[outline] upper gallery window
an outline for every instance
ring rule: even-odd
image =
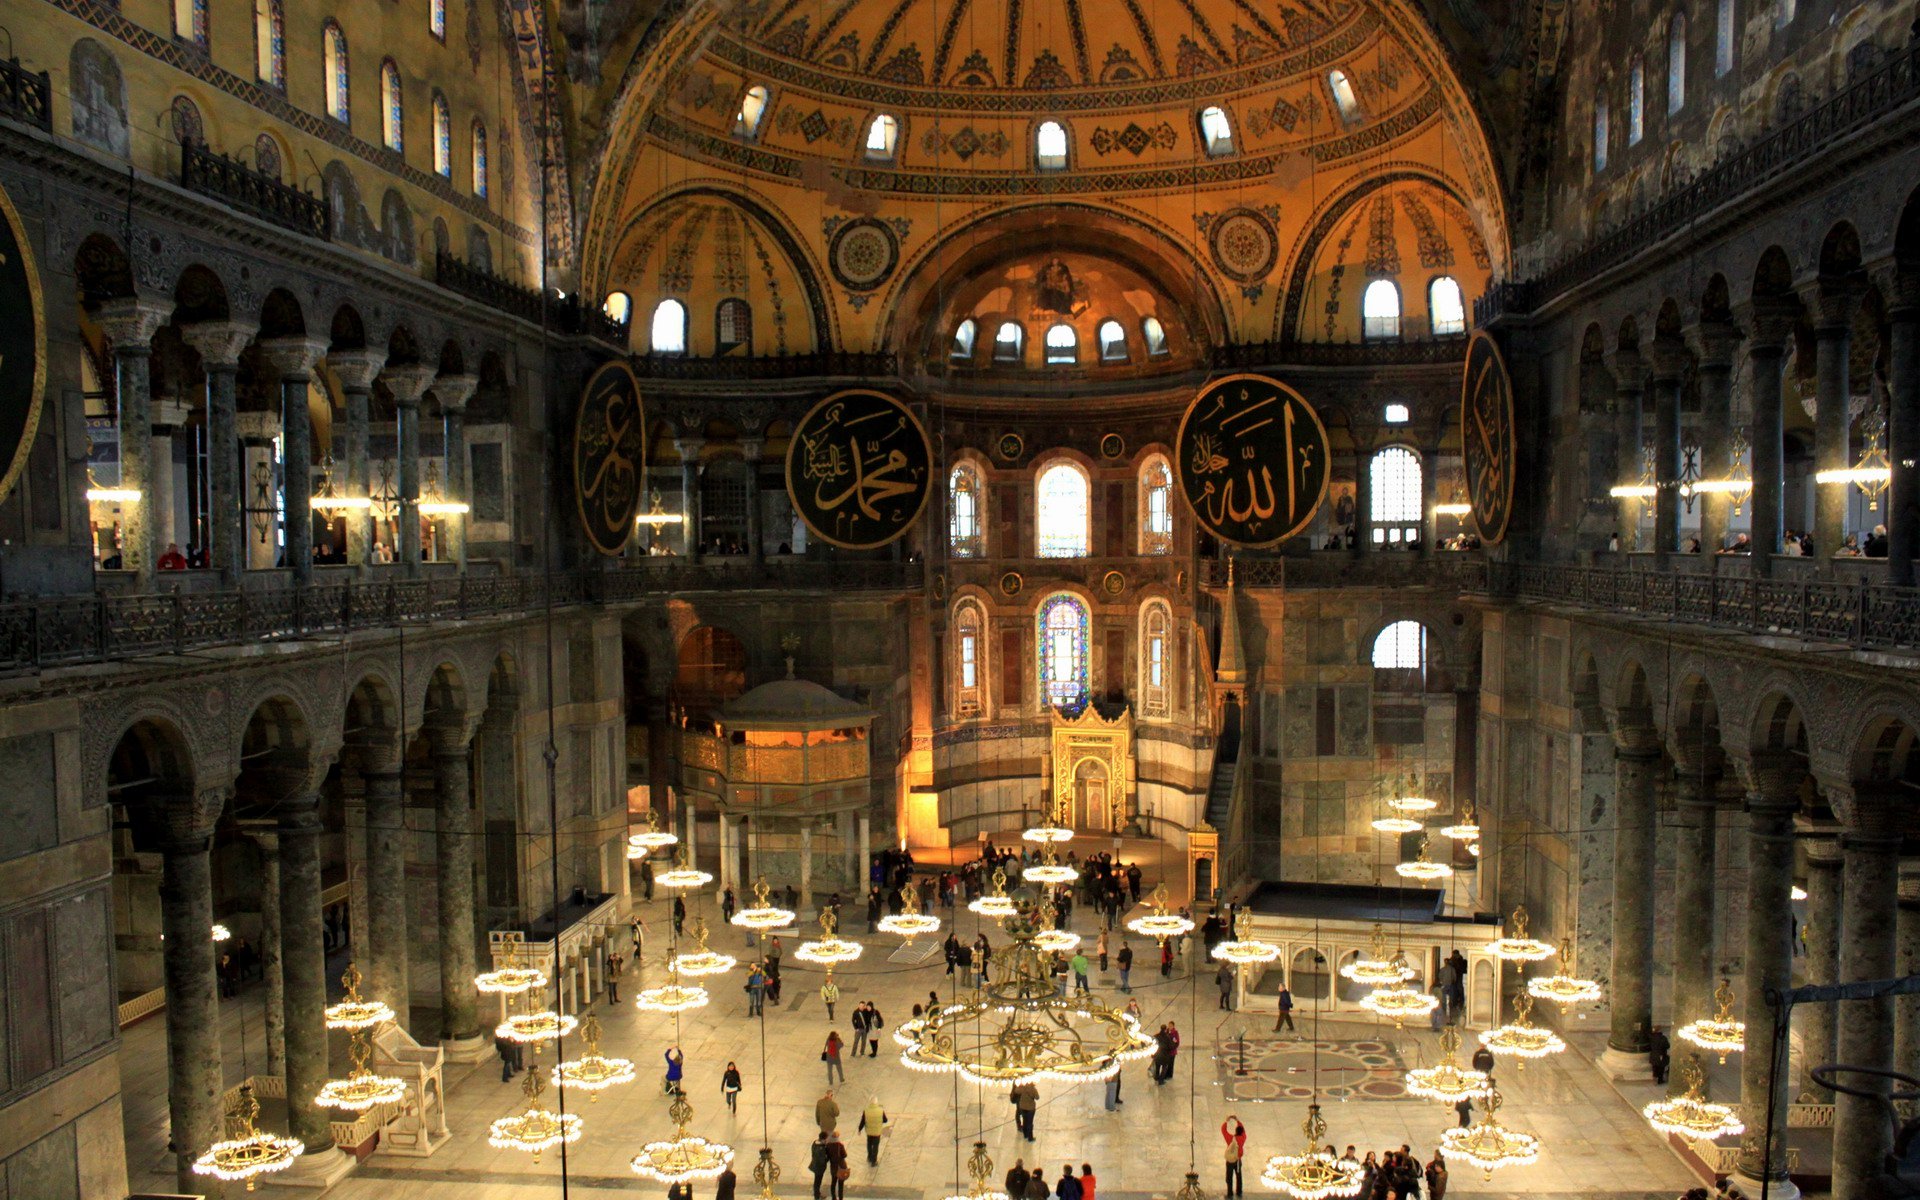
[[[1141,707],[1146,715],[1164,717],[1168,712],[1168,703],[1170,612],[1164,602],[1156,600],[1149,603],[1143,610],[1141,646]]]
[[[728,297],[719,303],[715,310],[716,352],[722,355],[741,347],[751,354],[752,320],[752,310],[747,301],[737,297]]]
[[[1628,118],[1629,122],[1628,141],[1630,146],[1639,144],[1644,135],[1644,95],[1645,87],[1644,64],[1636,58],[1630,69],[1628,102],[1629,106]]]
[[[1337,110],[1343,122],[1350,124],[1360,117],[1360,108],[1355,89],[1348,75],[1343,70],[1335,68],[1329,72],[1327,79]]]
[[[1449,336],[1465,333],[1466,321],[1462,291],[1456,280],[1449,276],[1442,275],[1434,279],[1429,286],[1429,311],[1432,333],[1436,336]]]
[[[1389,279],[1376,279],[1366,286],[1362,300],[1363,336],[1365,340],[1395,339],[1400,336],[1401,301],[1397,286]]]
[[[996,332],[993,359],[997,362],[1020,362],[1024,339],[1024,329],[1018,322],[1008,321],[1002,323]]]
[[[864,149],[866,158],[873,161],[888,162],[894,159],[898,130],[897,118],[889,114],[879,114],[874,117],[868,127]]]
[[[1146,555],[1164,555],[1173,553],[1173,519],[1171,495],[1172,483],[1170,467],[1165,457],[1155,454],[1143,464],[1139,480],[1141,499],[1139,553]]]
[[[1608,162],[1609,120],[1609,107],[1604,95],[1596,98],[1593,113],[1593,167],[1596,174],[1605,170]]]
[[[1125,329],[1118,320],[1109,319],[1102,322],[1098,328],[1099,353],[1102,361],[1107,362],[1126,361],[1128,357]]]
[[[653,313],[650,332],[651,351],[656,354],[684,354],[687,350],[688,321],[686,308],[679,300],[668,298],[660,301]]]
[[[256,75],[259,82],[275,88],[285,90],[284,0],[254,0],[254,19],[256,43]]]
[[[1090,545],[1090,480],[1078,465],[1068,461],[1058,461],[1041,472],[1036,482],[1036,556],[1046,558],[1072,558],[1087,556]]]
[[[1148,316],[1142,320],[1142,330],[1146,351],[1149,357],[1165,356],[1169,351],[1168,344],[1162,324],[1156,317]]]
[[[1717,0],[1715,40],[1715,76],[1723,76],[1732,69],[1734,60],[1735,32],[1735,0]]]
[[[446,38],[447,17],[445,0],[428,0],[430,29],[433,36],[444,42]]]
[[[1402,620],[1389,625],[1378,634],[1372,647],[1371,664],[1376,669],[1423,671],[1426,663],[1426,630],[1418,621]]]
[[[962,321],[955,329],[950,350],[950,358],[956,361],[970,361],[974,353],[977,329],[974,319],[969,318]]]
[[[983,552],[982,518],[983,500],[983,485],[977,470],[968,464],[962,463],[952,469],[949,486],[950,551],[953,556],[966,558],[979,557]]]
[[[1407,405],[1400,403],[1388,403],[1383,410],[1383,421],[1388,424],[1406,424],[1410,419],[1410,411]]]
[[[1369,470],[1371,539],[1376,543],[1397,545],[1417,539],[1422,513],[1422,469],[1419,457],[1406,447],[1394,446],[1379,451],[1372,459]]]
[[[1038,672],[1042,696],[1049,705],[1065,708],[1075,707],[1085,701],[1088,683],[1088,635],[1089,617],[1085,605],[1075,596],[1060,593],[1044,601],[1038,615]]]
[[[627,324],[631,316],[631,299],[628,293],[621,291],[613,291],[605,297],[602,307],[603,314],[610,320],[623,325]]]
[[[768,103],[768,92],[765,86],[756,84],[747,88],[743,94],[736,115],[733,131],[737,137],[756,138]]]
[[[434,171],[442,177],[450,179],[452,174],[451,127],[449,107],[444,96],[436,92],[432,99],[432,104]]]
[[[1065,169],[1068,158],[1068,143],[1066,131],[1058,121],[1048,120],[1038,126],[1035,137],[1035,161],[1037,169],[1048,171]]]
[[[207,48],[209,39],[208,30],[207,0],[173,0],[174,37],[203,49]]]
[[[1077,362],[1077,335],[1072,326],[1065,323],[1056,323],[1047,330],[1045,341],[1045,362],[1050,365],[1069,365]]]
[[[1686,20],[1684,12],[1676,11],[1671,17],[1668,28],[1667,111],[1669,115],[1679,113],[1685,104],[1686,92],[1686,63],[1687,59]]]
[[[328,21],[323,30],[323,71],[326,82],[326,112],[329,117],[342,122],[349,121],[349,69],[347,39],[336,22]]]
[[[477,119],[472,124],[472,191],[475,196],[484,199],[488,196],[489,174],[487,132],[483,123]]]
[[[398,152],[403,152],[404,116],[401,83],[396,65],[391,59],[383,60],[380,73],[380,81],[382,105],[382,128],[383,142],[388,149]]]
[[[1217,157],[1232,153],[1234,148],[1232,129],[1227,115],[1220,106],[1208,106],[1200,112],[1198,119],[1202,141],[1209,156]]]
[[[982,685],[981,637],[984,623],[980,607],[972,601],[964,601],[956,608],[955,621],[957,670],[956,707],[959,713],[968,715],[980,712]]]

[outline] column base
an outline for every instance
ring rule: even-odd
[[[1630,1052],[1608,1047],[1595,1062],[1595,1066],[1609,1079],[1615,1082],[1653,1083],[1654,1079],[1650,1062],[1645,1052]]]
[[[262,1177],[262,1181],[270,1186],[321,1191],[329,1189],[350,1173],[357,1164],[357,1159],[343,1152],[336,1146],[317,1152],[310,1151],[302,1155],[285,1171],[275,1172]]]
[[[1767,1200],[1799,1200],[1802,1194],[1796,1184],[1790,1178],[1764,1183],[1737,1170],[1729,1174],[1725,1182],[1727,1191],[1746,1200],[1760,1200],[1764,1189]]]
[[[483,1061],[493,1052],[489,1039],[477,1034],[469,1037],[446,1039],[442,1039],[439,1044],[445,1056],[446,1061],[454,1063],[473,1064]]]

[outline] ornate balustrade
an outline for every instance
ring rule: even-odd
[[[1467,339],[1463,336],[1435,338],[1351,343],[1320,343],[1293,341],[1255,342],[1215,346],[1212,357],[1214,367],[1226,370],[1250,370],[1270,366],[1376,367],[1394,365],[1455,365],[1464,361]]]
[[[1397,551],[1374,551],[1356,555],[1349,551],[1324,551],[1302,556],[1278,558],[1237,557],[1234,561],[1235,586],[1257,588],[1395,587],[1426,586],[1471,591],[1487,590],[1487,561],[1475,552],[1436,552],[1430,555]],[[1223,560],[1205,560],[1202,565],[1202,583],[1220,588],[1227,583],[1227,567]]]
[[[23,67],[17,57],[0,62],[0,116],[36,127],[46,132],[52,132],[51,93],[50,75],[47,71],[33,72]]]
[[[190,139],[181,143],[181,186],[188,190],[210,196],[233,208],[291,231],[323,240],[329,239],[329,223],[325,204],[313,194],[282,182],[277,176],[261,172],[254,167],[228,155],[214,153],[203,143]]]
[[[640,379],[672,381],[742,381],[800,379],[819,377],[884,378],[898,376],[898,358],[893,352],[856,352],[830,351],[776,356],[750,356],[690,357],[675,355],[635,355],[630,362]]]

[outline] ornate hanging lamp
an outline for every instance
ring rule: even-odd
[[[1517,906],[1511,917],[1512,933],[1489,942],[1485,948],[1488,955],[1505,962],[1531,962],[1542,961],[1555,955],[1555,947],[1527,935],[1529,917],[1524,906]]]
[[[527,1002],[527,1011],[508,1015],[495,1029],[496,1036],[520,1044],[530,1045],[537,1059],[541,1043],[558,1040],[575,1032],[579,1023],[577,1018],[551,1009],[534,1010],[530,997]]]
[[[402,1100],[407,1092],[404,1080],[375,1074],[370,1068],[372,1030],[395,1018],[390,1006],[378,1001],[361,1001],[358,992],[362,974],[350,962],[342,977],[345,993],[344,1001],[324,1009],[327,1028],[350,1030],[349,1055],[351,1066],[346,1078],[329,1080],[315,1097],[315,1102],[321,1106],[357,1112]]]
[[[668,968],[668,982],[664,985],[643,990],[636,995],[634,1005],[637,1010],[664,1013],[677,1013],[705,1006],[711,1001],[707,991],[703,986],[681,984],[679,974],[670,961]]]
[[[991,891],[969,902],[966,908],[977,915],[997,920],[1003,920],[1016,912],[1016,906],[1006,892],[1007,877],[1003,869],[996,869],[991,878]]]
[[[1161,882],[1156,884],[1149,898],[1150,913],[1131,919],[1126,923],[1129,930],[1139,935],[1153,937],[1162,945],[1170,938],[1190,934],[1196,926],[1190,918],[1168,911],[1167,904],[1169,897],[1165,884]]]
[[[1682,1066],[1681,1075],[1688,1088],[1683,1095],[1650,1103],[1643,1108],[1643,1115],[1656,1130],[1692,1139],[1712,1139],[1742,1134],[1746,1128],[1731,1106],[1710,1102],[1704,1093],[1705,1079],[1697,1055],[1691,1055]]]
[[[1413,978],[1416,973],[1401,955],[1389,955],[1385,927],[1376,921],[1371,932],[1368,952],[1357,956],[1350,962],[1339,968],[1339,974],[1353,982],[1368,986],[1396,986]]]
[[[771,889],[763,874],[753,886],[754,904],[737,911],[731,919],[731,924],[758,931],[784,928],[794,922],[796,915],[793,911],[773,905],[770,901]]]
[[[1454,872],[1450,865],[1431,861],[1428,856],[1429,840],[1423,838],[1416,860],[1396,864],[1395,872],[1402,877],[1424,882],[1450,878]]]
[[[553,1069],[553,1081],[556,1086],[587,1091],[590,1095],[590,1102],[597,1102],[599,1091],[613,1086],[632,1082],[637,1076],[636,1065],[629,1059],[601,1056],[597,1051],[602,1030],[598,1017],[590,1013],[581,1023],[580,1031],[586,1052],[581,1058],[557,1063]]]
[[[287,1169],[304,1151],[304,1145],[299,1139],[262,1133],[254,1126],[260,1110],[249,1082],[242,1085],[237,1099],[228,1112],[226,1120],[227,1139],[216,1143],[193,1163],[192,1172],[228,1182],[245,1181],[245,1191],[254,1192],[258,1176]]]
[[[546,987],[548,979],[544,972],[533,968],[507,967],[477,975],[474,980],[477,991],[488,994],[519,995],[533,989]]]
[[[1456,841],[1465,841],[1477,844],[1481,831],[1473,808],[1469,805],[1459,823],[1442,827],[1440,831],[1443,836]]]
[[[1697,1020],[1682,1027],[1676,1032],[1681,1039],[1701,1048],[1717,1054],[1720,1063],[1724,1064],[1729,1054],[1744,1050],[1746,1029],[1744,1022],[1735,1019],[1733,1014],[1734,994],[1727,979],[1723,978],[1713,994],[1717,1007],[1716,1015],[1712,1018]]]
[[[1455,1105],[1465,1099],[1477,1099],[1485,1097],[1491,1087],[1491,1078],[1487,1073],[1458,1066],[1459,1035],[1455,1027],[1449,1024],[1443,1031],[1440,1046],[1445,1061],[1433,1067],[1412,1069],[1408,1072],[1405,1085],[1408,1093],[1417,1097]]]
[[[1599,1001],[1604,997],[1599,982],[1578,976],[1575,971],[1571,940],[1563,940],[1558,951],[1561,970],[1552,976],[1537,976],[1528,980],[1527,993],[1533,997],[1558,1003],[1564,1008],[1574,1004]]]
[[[583,1131],[583,1121],[577,1114],[552,1112],[539,1102],[546,1087],[544,1072],[530,1070],[525,1073],[521,1088],[529,1106],[524,1112],[493,1121],[489,1128],[488,1142],[493,1148],[514,1150],[530,1154],[536,1164],[544,1151],[554,1146],[578,1141]]]
[[[1542,1143],[1537,1137],[1508,1129],[1498,1120],[1497,1113],[1503,1103],[1501,1094],[1497,1087],[1489,1089],[1481,1117],[1467,1127],[1444,1130],[1438,1150],[1445,1158],[1462,1160],[1482,1169],[1486,1179],[1491,1180],[1495,1171],[1507,1167],[1527,1165],[1537,1161]]]
[[[1272,943],[1252,937],[1251,911],[1243,907],[1235,916],[1233,930],[1235,938],[1217,943],[1211,957],[1239,966],[1263,964],[1276,961],[1281,952],[1280,947]]]
[[[1480,1043],[1496,1056],[1516,1058],[1516,1070],[1523,1070],[1526,1060],[1542,1058],[1566,1050],[1566,1042],[1550,1029],[1532,1024],[1530,1019],[1534,1003],[1531,995],[1523,993],[1516,998],[1514,1020],[1503,1026],[1481,1032],[1478,1036]]]
[[[1404,986],[1379,987],[1364,996],[1358,1002],[1360,1007],[1376,1015],[1393,1020],[1397,1029],[1403,1028],[1407,1019],[1425,1019],[1440,1005],[1439,997],[1427,992]]]
[[[971,1153],[966,1161],[966,1170],[971,1182],[966,1192],[948,1195],[944,1200],[1010,1200],[1006,1192],[993,1189],[989,1183],[994,1165],[984,1141],[975,1141]]]
[[[681,847],[676,855],[674,867],[655,875],[655,884],[669,890],[690,890],[703,887],[713,882],[714,876],[693,866],[687,848]]]
[[[1815,481],[1820,484],[1855,485],[1866,499],[1868,512],[1879,512],[1879,498],[1891,484],[1891,462],[1882,444],[1882,424],[1877,421],[1869,428],[1866,445],[1853,467],[1816,472]]]
[[[1309,1104],[1307,1117],[1301,1127],[1305,1137],[1305,1146],[1301,1154],[1272,1156],[1261,1173],[1262,1184],[1298,1200],[1323,1200],[1356,1196],[1362,1187],[1364,1172],[1360,1163],[1334,1157],[1321,1148],[1327,1129],[1318,1102]]]
[[[628,836],[629,844],[638,846],[650,851],[655,851],[678,844],[679,838],[671,832],[660,828],[657,811],[649,807],[646,814],[647,828]]]
[[[675,1137],[648,1143],[630,1161],[630,1167],[637,1174],[670,1185],[716,1178],[726,1170],[733,1158],[732,1147],[687,1132],[694,1112],[682,1092],[676,1091],[668,1114],[676,1126]]]
[[[1416,779],[1409,774],[1386,802],[1388,808],[1396,813],[1407,814],[1424,814],[1433,812],[1438,806],[1437,801],[1424,794]]]
[[[879,931],[902,936],[906,944],[911,944],[916,937],[936,932],[942,927],[940,917],[920,912],[919,889],[910,885],[902,890],[902,912],[882,917],[876,925]]]
[[[694,923],[693,930],[697,948],[693,951],[680,953],[669,960],[669,969],[677,975],[699,977],[723,974],[737,966],[737,958],[710,950],[708,946],[709,930],[704,917],[697,917]]]
[[[837,965],[854,961],[861,957],[864,947],[860,943],[841,938],[836,934],[837,920],[831,908],[822,908],[818,918],[821,934],[819,938],[802,942],[794,951],[794,958],[799,961],[825,966]]]

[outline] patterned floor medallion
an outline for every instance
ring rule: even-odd
[[[1329,1102],[1405,1099],[1405,1063],[1393,1047],[1382,1041],[1282,1040],[1261,1036],[1245,1039],[1245,1076],[1235,1073],[1242,1066],[1240,1045],[1229,1037],[1222,1045],[1217,1059],[1227,1100],[1238,1102],[1308,1100],[1313,1093],[1315,1046],[1318,1050],[1320,1095]]]

